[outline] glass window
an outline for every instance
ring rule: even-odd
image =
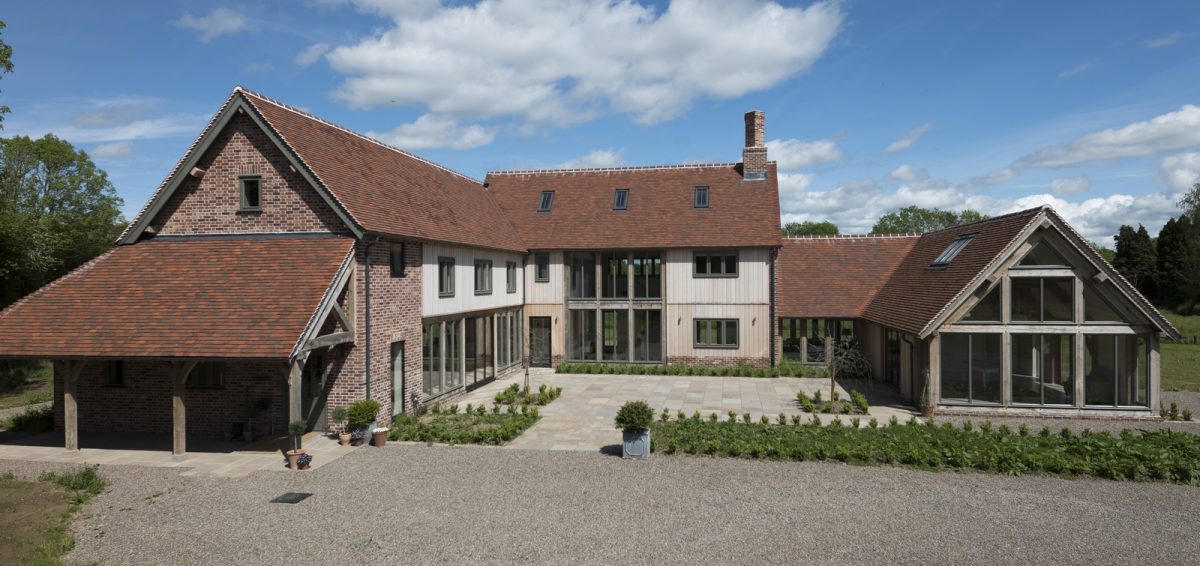
[[[662,335],[661,310],[640,309],[633,311],[634,321],[634,361],[649,361],[662,362]]]
[[[551,208],[554,195],[554,191],[542,191],[539,202],[538,212],[548,212]]]
[[[445,335],[445,375],[443,391],[450,391],[462,385],[462,354],[460,344],[460,330],[462,325],[460,320],[445,321],[444,331]]]
[[[602,298],[628,298],[628,275],[629,259],[623,251],[619,253],[605,253],[601,255]]]
[[[507,293],[516,293],[517,289],[517,264],[514,262],[506,262],[506,285]]]
[[[694,204],[695,208],[709,208],[709,187],[705,186],[699,186],[694,188]]]
[[[450,297],[454,296],[455,290],[454,274],[455,262],[454,258],[450,257],[439,257],[438,262],[438,289],[440,297]]]
[[[535,253],[535,282],[549,282],[549,253],[543,252]]]
[[[570,318],[569,337],[569,357],[573,360],[596,360],[596,310],[572,310],[568,313]]]
[[[431,323],[423,326],[423,393],[428,397],[440,394],[442,390],[441,370],[442,366],[442,323]]]
[[[602,354],[602,359],[612,361],[625,361],[629,359],[629,310],[603,310],[602,315],[602,331],[603,335]]]
[[[635,255],[633,259],[634,287],[634,298],[639,299],[661,298],[661,284],[662,262],[661,256],[656,255]]]
[[[126,385],[125,380],[123,361],[121,360],[108,361],[104,365],[104,386],[122,386]]]
[[[802,327],[803,319],[793,318],[782,318],[780,321],[780,328],[779,332],[782,343],[782,357],[786,360],[800,360],[802,352],[802,343],[801,338],[803,335]]]
[[[997,404],[1001,402],[1002,372],[1002,334],[982,334],[946,333],[941,335],[940,353],[941,357],[941,401],[955,403],[982,403]],[[899,345],[897,340],[895,357],[899,356]]]
[[[1012,339],[1012,362],[1011,397],[1014,404],[1072,405],[1074,397],[1073,364],[1074,360],[1073,335],[1045,335],[1013,334]]]
[[[261,179],[258,177],[242,177],[240,180],[240,210],[247,211],[256,211],[261,210]]]
[[[392,244],[390,247],[390,270],[392,276],[404,276],[405,248],[403,244]]]
[[[569,298],[596,298],[596,290],[595,255],[588,253],[574,253],[569,255],[570,260],[569,293]]]
[[[186,387],[196,389],[219,389],[224,387],[223,376],[224,364],[221,362],[201,362],[196,364],[186,380]]]
[[[1039,241],[1019,263],[1018,266],[1023,267],[1066,267],[1070,265],[1048,244],[1043,241]]]
[[[1085,322],[1126,322],[1123,316],[1116,311],[1111,304],[1089,285],[1085,285],[1083,291]]]
[[[959,236],[953,239],[947,246],[934,260],[929,266],[933,268],[942,268],[948,266],[951,262],[969,243],[973,238],[974,234],[968,234]]]
[[[694,256],[694,277],[738,277],[738,254],[734,252],[696,252]]]
[[[1012,322],[1072,322],[1074,306],[1073,278],[1055,278],[1014,277],[1010,278],[1012,288]]]
[[[480,260],[476,259],[474,263],[474,288],[476,294],[490,294],[492,291],[492,260]]]
[[[827,331],[826,320],[822,319],[805,319],[803,326],[804,332],[807,337],[807,349],[805,362],[821,362],[825,361],[825,338]]]
[[[1149,405],[1148,352],[1145,337],[1136,335],[1085,335],[1084,370],[1084,392],[1086,405],[1145,407]]]
[[[1001,285],[997,285],[992,289],[962,318],[962,322],[984,322],[997,323],[1001,322]]]
[[[737,348],[739,343],[737,319],[694,319],[695,334],[694,339],[694,346],[698,348]]]
[[[626,210],[628,203],[628,189],[617,189],[615,192],[613,210]]]

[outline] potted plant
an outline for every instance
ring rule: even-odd
[[[351,444],[355,446],[360,446],[364,442],[367,435],[376,419],[376,415],[380,408],[379,402],[372,400],[359,400],[350,404],[347,410],[347,417],[351,433]]]
[[[383,427],[377,427],[372,430],[372,436],[371,445],[377,447],[381,447],[385,446],[390,429]]]
[[[335,424],[339,425],[342,431],[338,434],[339,444],[344,446],[350,444],[351,436],[350,430],[345,426],[348,412],[346,406],[338,406],[333,409],[331,417]]]
[[[288,461],[289,468],[293,469],[298,469],[298,461],[301,455],[305,455],[302,446],[302,436],[307,428],[307,423],[302,420],[297,420],[289,423],[288,428],[292,441],[293,448],[285,453]]]
[[[626,459],[647,459],[650,454],[651,441],[650,436],[650,426],[654,418],[653,411],[645,401],[637,400],[626,402],[619,410],[615,419],[615,427],[623,431],[622,457]]]
[[[920,407],[921,413],[924,418],[932,418],[934,415],[935,407],[930,400],[930,391],[931,385],[928,373],[926,370],[925,375],[925,381],[920,400]]]
[[[303,470],[309,469],[313,459],[313,456],[310,454],[304,453],[299,455],[297,459],[297,463],[298,469]]]

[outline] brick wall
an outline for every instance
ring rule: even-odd
[[[171,433],[173,426],[173,385],[168,363],[160,361],[124,361],[125,386],[104,386],[104,361],[87,362],[80,375],[77,394],[78,424],[80,432],[148,432]],[[246,409],[260,399],[269,399],[269,410],[255,416],[254,423],[278,434],[286,431],[287,413],[286,382],[287,368],[283,362],[225,362],[224,367],[224,387],[219,389],[186,389],[185,394],[188,434],[228,437],[233,422],[246,422]],[[63,376],[56,371],[54,378],[54,413],[56,429],[63,430]]]
[[[705,356],[701,357],[685,356],[673,356],[666,359],[667,365],[679,365],[713,367],[728,367],[747,366],[759,368],[770,368],[770,359],[767,357],[758,358],[744,357],[727,357]]]
[[[348,229],[332,209],[298,172],[291,172],[288,160],[259,127],[246,115],[236,115],[217,137],[197,165],[207,171],[201,180],[188,175],[150,224],[162,234],[201,234],[224,233],[344,231]],[[239,176],[244,174],[258,174],[261,178],[261,212],[239,212],[241,202]]]

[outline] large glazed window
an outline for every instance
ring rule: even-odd
[[[593,254],[576,253],[569,256],[569,297],[574,299],[587,298],[595,298],[596,294],[595,275],[595,259]]]
[[[961,320],[962,322],[983,323],[997,323],[1001,322],[1001,285],[996,285],[993,289],[986,294]]]
[[[1126,323],[1124,317],[1120,314],[1097,292],[1089,285],[1085,285],[1083,290],[1084,312],[1085,322],[1114,323]]]
[[[596,359],[596,310],[569,310],[570,325],[569,330],[569,357],[573,360],[580,360],[591,361]]]
[[[628,276],[629,260],[626,252],[618,252],[601,254],[602,298],[628,298]]]
[[[1012,295],[1011,320],[1015,322],[1072,322],[1074,318],[1073,314],[1074,296],[1073,287],[1074,279],[1069,277],[1042,278],[1038,277],[1011,277]]]
[[[602,315],[602,329],[603,335],[602,358],[607,361],[625,361],[629,359],[629,310],[603,310]]]
[[[459,338],[459,332],[461,325],[461,320],[445,321],[445,365],[443,391],[449,391],[462,385],[462,372],[461,359],[462,355]]]
[[[1074,335],[1033,334],[1013,334],[1012,339],[1012,365],[1011,396],[1013,404],[1064,405],[1072,405],[1074,398]]]
[[[633,310],[634,322],[634,361],[662,362],[662,333],[661,310],[653,309],[654,310]]]
[[[661,285],[662,267],[662,260],[659,254],[651,255],[635,255],[633,259],[634,289],[634,299],[658,299],[662,297]]]
[[[1147,341],[1142,335],[1084,335],[1084,388],[1085,404],[1092,406],[1109,406],[1147,407],[1149,383]]]
[[[1019,262],[1017,267],[1032,267],[1036,268],[1049,267],[1069,267],[1068,262],[1045,241],[1041,241],[1033,247],[1029,253]]]
[[[441,374],[442,366],[442,322],[423,325],[423,393],[428,397],[440,394],[442,390]]]
[[[1002,401],[1002,335],[993,333],[983,334],[946,333],[941,336],[941,398],[943,402],[997,404]]]

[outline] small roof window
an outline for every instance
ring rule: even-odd
[[[709,187],[705,186],[697,186],[694,190],[694,208],[709,208]]]
[[[948,266],[952,261],[969,243],[973,238],[975,234],[961,235],[953,239],[947,246],[934,260],[930,265],[931,268],[943,268]]]
[[[628,189],[616,189],[614,199],[613,210],[627,210],[628,204]]]
[[[551,208],[554,195],[554,191],[542,191],[537,212],[549,212]]]

